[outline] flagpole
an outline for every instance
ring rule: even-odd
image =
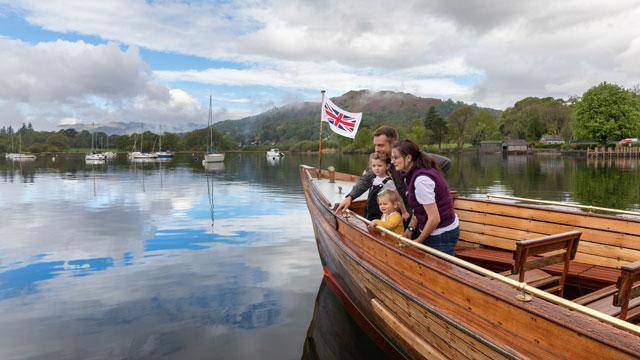
[[[326,90],[321,90],[322,97],[321,104],[321,116],[320,120],[319,141],[319,150],[318,171],[318,177],[320,177],[322,166],[322,133],[323,129],[322,122],[322,116],[324,109],[322,109],[322,104],[324,103],[325,91]]]

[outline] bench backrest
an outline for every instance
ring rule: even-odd
[[[618,288],[618,292],[614,296],[613,305],[621,307],[621,312],[619,316],[622,319],[626,319],[630,300],[631,300],[640,296],[640,261],[634,263],[625,265],[621,269],[621,274],[617,282],[616,287]]]
[[[581,234],[578,230],[564,233],[546,236],[534,239],[516,241],[516,250],[514,254],[514,265],[512,270],[512,274],[519,274],[519,282],[524,281],[526,271],[534,269],[539,269],[551,265],[559,263],[564,263],[563,271],[560,277],[558,286],[553,289],[559,290],[559,295],[563,297],[564,286],[569,267],[569,261],[575,258],[576,252]]]
[[[539,207],[492,202],[488,201],[462,198],[454,198],[454,208],[460,219],[460,246],[481,246],[516,251],[516,241],[536,238],[571,231],[578,231],[582,233],[575,257],[578,262],[612,268],[620,268],[626,264],[640,260],[640,221],[616,217],[564,211],[548,210]]]

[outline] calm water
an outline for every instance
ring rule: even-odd
[[[358,340],[359,347],[343,341],[328,346],[329,339],[361,337],[321,282],[322,274],[311,225],[298,177],[299,163],[316,164],[316,157],[291,155],[278,162],[270,162],[260,154],[228,154],[224,165],[205,171],[196,159],[186,155],[164,164],[129,164],[124,158],[103,166],[87,166],[82,158],[39,158],[35,163],[0,162],[0,359],[40,358],[259,358],[288,359],[342,353],[358,359],[357,350],[371,351],[373,345]],[[469,195],[496,193],[640,210],[640,172],[637,160],[591,163],[576,158],[508,156],[454,158],[454,165],[448,177],[452,188]],[[359,172],[365,166],[366,156],[330,156],[323,163],[347,172]]]

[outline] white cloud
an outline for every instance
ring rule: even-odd
[[[182,71],[155,71],[154,74],[163,81],[187,81],[210,84],[241,86],[251,86],[255,85],[294,89],[329,89],[333,92],[346,92],[353,89],[365,88],[375,90],[391,90],[411,92],[418,95],[447,97],[466,95],[470,92],[470,88],[458,84],[454,81],[443,77],[419,78],[406,76],[406,71],[393,72],[387,71],[383,72],[373,69],[355,71],[351,68],[333,63],[320,64],[309,62],[281,62],[277,66],[246,69],[211,68],[203,71],[190,70]],[[451,65],[445,64],[431,65],[415,69],[415,73],[422,75],[449,72],[460,72],[459,62]]]
[[[215,68],[204,71],[179,70],[154,72],[160,78],[237,86],[258,85],[303,89],[324,87],[339,91],[364,88],[410,91],[420,95],[450,96],[491,106],[504,107],[525,96],[562,96],[579,95],[589,87],[605,80],[631,87],[637,80],[640,31],[636,19],[640,18],[640,7],[636,1],[622,0],[603,3],[574,0],[566,1],[511,2],[496,0],[472,4],[462,1],[407,2],[400,5],[379,1],[355,1],[285,2],[278,0],[265,3],[249,1],[222,3],[145,2],[141,1],[82,2],[71,6],[63,0],[41,1],[13,1],[9,6],[24,14],[29,22],[52,31],[86,34],[144,48],[243,63],[248,69]]]
[[[4,59],[0,67],[0,107],[3,111],[2,124],[18,126],[23,122],[31,122],[39,129],[52,129],[59,125],[68,125],[80,123],[131,122],[150,122],[158,125],[179,126],[190,124],[206,124],[207,111],[189,94],[181,89],[172,89],[154,79],[151,70],[141,58],[136,47],[122,48],[114,43],[95,45],[81,41],[73,42],[59,40],[51,42],[42,42],[34,45],[22,41],[0,37],[0,58]],[[216,120],[226,119],[237,114],[223,109],[217,109],[213,115]]]

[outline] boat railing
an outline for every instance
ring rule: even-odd
[[[531,286],[524,282],[520,282],[474,264],[450,255],[406,238],[380,226],[376,225],[375,228],[383,233],[392,237],[406,245],[414,247],[444,260],[476,273],[509,285],[521,291],[516,297],[520,301],[531,301],[530,293],[541,299],[563,306],[568,309],[582,313],[619,328],[640,335],[640,326],[628,322],[587,307]],[[350,210],[346,210],[345,213],[362,221],[366,224],[370,224],[369,220],[357,214]]]
[[[533,199],[510,196],[506,195],[492,194],[486,194],[487,199],[488,198],[505,199],[510,200],[527,202],[545,204],[584,209],[590,212],[594,211],[600,211],[623,214],[636,216],[640,216],[640,212],[631,211],[608,208],[585,205],[573,204],[561,202],[546,200]]]

